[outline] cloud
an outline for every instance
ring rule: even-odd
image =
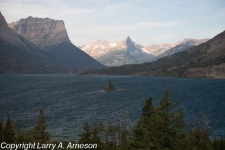
[[[93,42],[93,38],[93,37],[97,37],[94,40],[99,39],[104,39],[112,41],[116,41],[121,40],[127,36],[130,36],[135,37],[138,39],[142,39],[137,37],[150,35],[150,33],[153,33],[154,30],[168,30],[170,29],[181,25],[181,23],[177,21],[173,21],[171,22],[141,22],[133,24],[112,25],[98,26],[91,26],[85,25],[82,27],[76,28],[70,33],[70,37],[75,41],[75,44],[81,44],[77,41],[79,41],[79,37],[83,37],[83,39],[82,43],[88,43]],[[154,38],[161,41],[167,39],[171,37],[171,35],[164,34],[161,34],[157,35],[151,35],[153,37],[150,39]],[[84,34],[85,35],[87,36],[85,38]]]
[[[7,21],[8,22],[16,21],[20,19],[30,16],[43,18],[48,17],[57,20],[62,20],[64,21],[70,38],[73,43],[80,45],[91,42],[99,38],[107,40],[119,40],[129,35],[144,43],[148,43],[149,39],[156,39],[152,42],[157,42],[157,39],[161,40],[165,39],[166,41],[161,42],[168,42],[169,37],[164,35],[174,35],[170,40],[181,40],[180,38],[192,37],[195,38],[199,36],[207,38],[212,29],[219,31],[224,25],[224,7],[222,7],[223,0],[219,3],[210,0],[202,1],[193,6],[194,0],[176,1],[171,1],[169,2],[162,0],[155,1],[151,0],[103,0],[29,0],[0,0],[1,10]]]
[[[28,1],[26,2],[22,1],[8,0],[10,1],[2,2],[1,1],[1,6],[2,6],[1,10],[4,16],[4,12],[6,12],[5,16],[6,16],[7,21],[10,22],[18,20],[22,18],[25,18],[29,16],[38,17],[43,17],[43,18],[47,17],[58,20],[63,19],[71,20],[72,18],[77,17],[82,17],[82,16],[90,14],[92,11],[91,9],[83,8],[75,8],[65,5],[60,1],[56,1],[55,3],[51,0],[46,1],[44,6],[43,3],[45,2]],[[48,5],[50,5],[52,6],[50,8]],[[54,5],[51,5],[53,3]]]
[[[85,25],[78,30],[80,30],[85,33],[93,34],[101,36],[102,35],[109,34],[107,35],[112,35],[125,32],[129,32],[131,33],[138,30],[138,31],[145,30],[149,29],[152,30],[163,28],[163,29],[168,28],[172,28],[181,25],[181,23],[177,21],[173,21],[171,22],[142,22],[131,24],[114,25],[96,26],[91,26]]]

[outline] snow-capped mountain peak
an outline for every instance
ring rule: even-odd
[[[184,39],[184,40],[169,44],[165,44],[157,45],[155,44],[147,46],[143,46],[134,42],[128,35],[125,39],[117,42],[110,42],[103,40],[98,40],[90,44],[80,47],[81,49],[105,65],[112,66],[117,66],[126,64],[137,63],[142,63],[152,61],[161,58],[161,57],[185,50],[189,48],[200,44],[201,43],[207,41],[204,39],[200,40],[190,39]]]
[[[142,49],[143,46],[139,45],[132,41],[130,37],[128,36],[123,40],[116,42],[111,42],[100,40],[98,40],[90,44],[84,46],[80,48],[88,54],[95,58],[96,59],[100,62],[106,65],[112,66],[116,66],[125,64],[134,63],[142,63],[148,61],[149,61],[152,59],[152,55],[144,52]]]

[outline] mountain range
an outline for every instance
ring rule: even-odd
[[[125,39],[114,43],[103,40],[98,40],[93,43],[79,47],[76,47],[70,40],[67,33],[64,22],[61,20],[55,20],[48,18],[38,18],[30,17],[8,24],[3,16],[0,12],[0,74],[12,74],[55,73],[69,73],[71,72],[84,71],[80,74],[93,74],[116,75],[139,75],[162,76],[176,77],[225,78],[225,31],[219,34],[210,40],[206,39],[197,40],[195,39],[187,39],[169,44],[143,46],[132,41],[129,36]],[[124,65],[120,67],[113,67],[105,68],[104,65],[111,66],[117,66]],[[88,71],[83,70],[92,69]]]
[[[81,49],[88,54],[103,64],[107,66],[119,66],[129,64],[139,64],[147,62],[151,62],[168,55],[171,55],[178,52],[186,50],[191,47],[195,46],[207,41],[209,39],[184,39],[184,40],[169,44],[165,44],[157,45],[155,44],[147,46],[143,46],[132,41],[130,37],[129,36],[124,40],[123,40],[116,42],[109,42],[105,40],[98,40],[92,43],[86,45],[80,46]]]
[[[103,68],[104,66],[71,43],[67,34],[64,23],[63,21],[55,20],[47,18],[37,18],[29,17],[25,19],[21,19],[8,25],[4,18],[2,14],[0,14],[0,58],[1,56],[0,65],[0,69],[1,73],[60,73],[64,72],[65,73],[77,71],[94,68]]]
[[[118,66],[126,64],[133,64],[147,62],[151,61],[154,57],[153,55],[145,52],[141,49],[140,45],[137,44],[131,40],[129,36],[126,39],[118,42],[113,43],[103,40],[98,40],[95,42],[81,47],[82,50],[103,64],[109,66]]]
[[[140,64],[126,65],[119,67],[113,67],[97,70],[91,70],[81,73],[87,75],[87,74],[110,75],[141,75],[156,76],[179,77],[183,77],[206,78],[225,78],[225,30],[223,32],[217,35],[213,38],[204,43],[190,48],[186,50],[163,57],[157,60],[157,61]]]

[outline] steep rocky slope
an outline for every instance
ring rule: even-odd
[[[5,19],[1,13],[0,14],[0,72],[1,74],[10,73],[48,73],[65,72],[63,70],[57,67],[51,59],[49,59],[48,54],[41,50],[30,42],[18,34],[10,28],[9,28]]]
[[[66,69],[73,70],[77,71],[82,70],[94,68],[103,68],[104,66],[88,55],[72,44],[67,34],[67,33],[64,22],[61,20],[55,20],[48,18],[36,18],[29,16],[31,17],[29,17],[25,19],[20,19],[20,20],[9,24],[9,26],[13,29],[19,34],[37,46],[45,51],[54,62],[57,66],[62,67]]]

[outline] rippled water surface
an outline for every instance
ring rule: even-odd
[[[85,121],[89,122],[108,121],[118,119],[118,114],[121,110],[126,113],[127,124],[131,126],[135,124],[140,115],[145,101],[148,97],[152,97],[156,106],[164,91],[166,86],[170,87],[173,96],[173,100],[179,101],[185,112],[185,121],[189,124],[193,123],[193,118],[197,118],[203,113],[207,115],[211,123],[210,125],[214,135],[215,134],[225,133],[225,80],[205,79],[186,79],[174,78],[152,77],[109,76],[103,77],[64,75],[0,75],[0,117],[4,122],[8,114],[16,125],[26,130],[34,126],[38,114],[40,109],[44,109],[45,114],[47,118],[48,128],[54,138],[76,139]],[[103,89],[111,79],[118,90],[111,92],[105,92]]]

